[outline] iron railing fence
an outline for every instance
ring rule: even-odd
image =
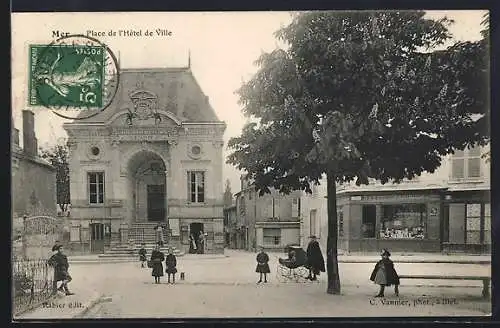
[[[13,271],[12,279],[13,297],[13,313],[16,314],[26,311],[31,307],[48,300],[57,292],[57,284],[54,278],[54,269],[49,265],[45,259],[39,259],[35,260],[27,259],[14,259],[12,263]]]

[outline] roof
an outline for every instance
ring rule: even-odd
[[[214,110],[209,103],[208,98],[201,89],[190,69],[191,68],[152,68],[122,69],[120,73],[118,89],[109,107],[93,117],[76,120],[71,123],[75,124],[96,123],[102,123],[106,122],[114,116],[112,115],[127,109],[133,109],[133,104],[130,95],[138,91],[143,91],[153,95],[157,100],[157,109],[170,112],[176,116],[180,121],[188,123],[207,122],[220,122]],[[88,111],[81,115],[88,116]]]
[[[38,156],[30,156],[26,154],[22,148],[18,147],[11,149],[11,153],[13,158],[16,158],[22,160],[28,161],[33,163],[36,165],[44,167],[56,172],[56,168],[47,161],[44,159]]]

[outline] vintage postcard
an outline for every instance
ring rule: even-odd
[[[489,94],[489,14],[488,10],[408,11],[371,11],[247,12],[168,12],[12,13],[12,28],[12,278],[14,320],[90,318],[253,318],[490,316],[491,312],[491,236]]]

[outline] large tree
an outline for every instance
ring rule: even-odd
[[[63,212],[66,212],[70,203],[70,187],[69,174],[68,155],[69,157],[68,149],[66,145],[56,145],[48,149],[41,149],[41,157],[45,159],[50,163],[56,168],[56,183],[57,203],[60,207]]]
[[[280,49],[262,55],[257,62],[260,67],[256,74],[239,89],[240,102],[246,115],[254,119],[244,127],[241,136],[230,139],[229,146],[233,151],[227,161],[246,172],[261,194],[275,188],[286,194],[295,189],[311,193],[311,184],[317,184],[325,173],[327,178],[328,227],[327,254],[328,293],[340,294],[337,255],[336,183],[345,183],[355,180],[357,184],[367,184],[371,178],[386,183],[410,179],[426,171],[433,172],[440,164],[443,156],[459,149],[487,142],[487,53],[479,43],[461,43],[439,52],[432,51],[450,38],[447,19],[434,20],[426,18],[423,11],[359,12],[308,12],[295,15],[291,24],[278,31],[276,35],[287,44],[286,50]]]

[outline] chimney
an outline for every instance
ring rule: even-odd
[[[35,136],[34,125],[34,112],[27,110],[23,110],[23,145],[24,153],[29,156],[37,156],[37,140]]]

